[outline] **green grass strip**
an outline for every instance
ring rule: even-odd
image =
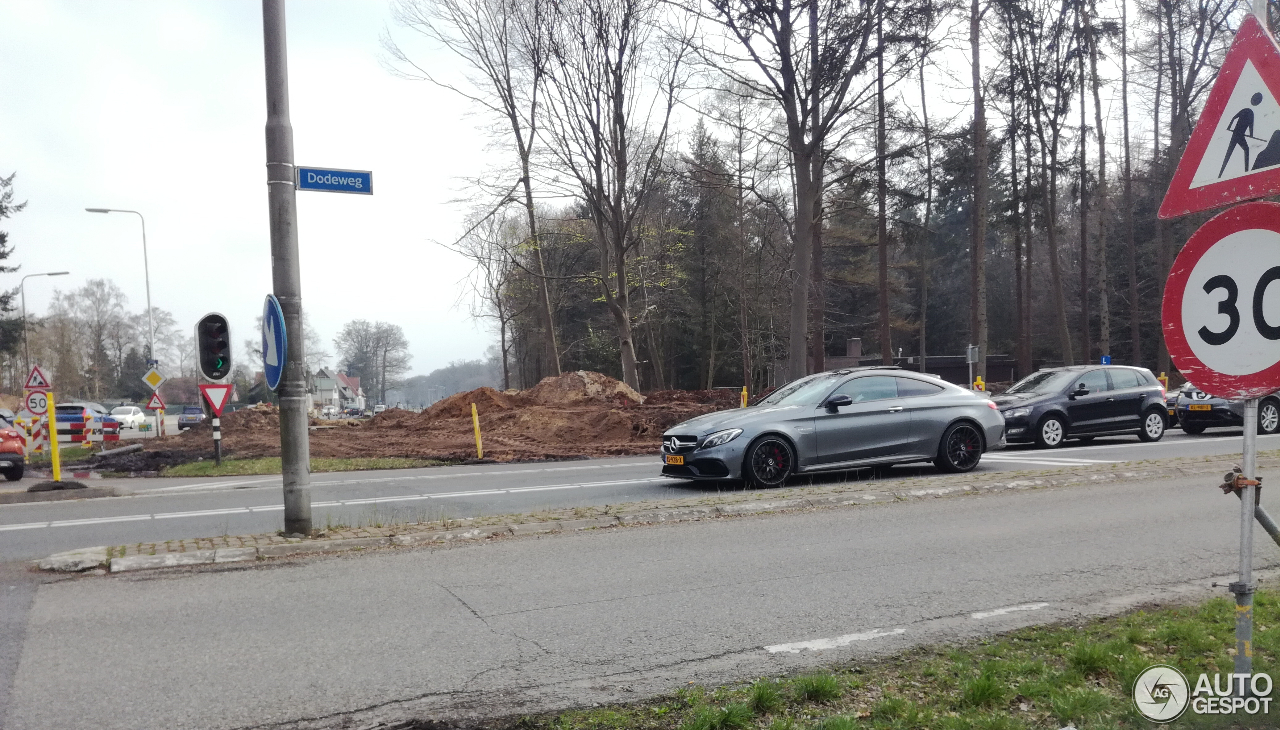
[[[265,475],[280,474],[282,470],[280,457],[246,459],[223,459],[221,467],[215,466],[212,459],[167,467],[161,471],[161,476],[174,477]],[[383,458],[311,458],[311,472],[329,472],[430,467],[447,463],[437,460],[387,457]]]
[[[922,647],[896,657],[852,665],[840,665],[787,677],[762,678],[734,686],[711,687],[691,686],[647,702],[524,717],[506,725],[506,730],[751,730],[1054,730],[1070,726],[1080,730],[1130,728],[1280,728],[1280,702],[1273,703],[1270,716],[1202,717],[1188,711],[1172,725],[1158,726],[1140,717],[1130,700],[1132,683],[1139,673],[1152,664],[1169,664],[1183,671],[1193,687],[1201,672],[1233,672],[1234,604],[1230,598],[1216,598],[1199,605],[1163,608],[1077,624],[1034,627],[956,647]],[[1274,673],[1280,640],[1280,595],[1261,591],[1255,597],[1254,672]]]

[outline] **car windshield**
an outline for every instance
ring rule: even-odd
[[[778,405],[817,404],[821,399],[836,383],[842,374],[831,372],[824,372],[796,380],[783,386],[763,400],[760,404],[767,405]]]
[[[1004,393],[1044,393],[1055,392],[1062,389],[1072,378],[1072,373],[1064,371],[1043,371],[1031,374],[1008,389]]]

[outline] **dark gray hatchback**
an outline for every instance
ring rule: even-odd
[[[1005,417],[1007,442],[1033,442],[1042,447],[1052,448],[1060,445],[1068,438],[1088,440],[1101,435],[1134,434],[1144,441],[1157,441],[1163,436],[1167,416],[1163,388],[1150,371],[1143,368],[1123,366],[1075,366],[1040,370],[1025,378],[1003,393],[992,398]]]

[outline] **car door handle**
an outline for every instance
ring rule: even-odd
[[[892,413],[900,412],[904,410],[904,407],[898,406],[900,407],[892,407],[888,409],[887,408],[887,412]]]
[[[1106,400],[1109,402],[1113,402],[1115,399],[1112,397],[1108,397]]]

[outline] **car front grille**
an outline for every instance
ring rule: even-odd
[[[664,453],[675,454],[687,453],[696,449],[698,441],[697,436],[676,435],[664,437],[662,449]]]

